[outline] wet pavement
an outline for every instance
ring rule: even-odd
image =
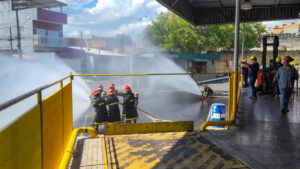
[[[228,83],[219,83],[215,84],[210,84],[210,86],[215,92],[214,96],[207,100],[203,100],[202,96],[196,95],[191,93],[180,91],[156,91],[151,94],[140,92],[139,95],[139,103],[138,107],[143,110],[155,117],[162,120],[173,121],[194,121],[194,127],[196,131],[199,127],[200,129],[201,124],[206,121],[209,110],[211,104],[216,103],[223,103],[227,105],[228,101],[228,93],[227,89],[228,87]],[[74,122],[74,128],[85,126],[89,126],[89,123],[92,123],[94,116],[94,110],[92,106],[89,107],[82,116],[78,120]],[[152,119],[151,119],[141,111],[139,111],[139,117],[138,122],[141,123],[148,122],[152,122]],[[100,133],[103,133],[103,127],[99,127]],[[123,98],[119,96],[120,102]],[[122,107],[120,104],[120,109],[122,113]],[[202,90],[200,86],[199,90]]]
[[[279,98],[275,98],[270,95],[259,96],[257,100],[252,100],[248,98],[250,91],[249,89],[243,89],[242,91],[241,102],[239,107],[238,124],[240,125],[231,127],[230,130],[222,131],[213,131],[205,132],[204,136],[243,161],[252,168],[259,169],[295,169],[300,168],[300,124],[300,96],[292,96],[289,106],[290,112],[284,115],[280,112],[279,103]]]

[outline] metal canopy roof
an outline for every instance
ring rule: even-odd
[[[56,0],[12,0],[12,10],[19,10],[31,8],[46,8],[62,6],[66,6],[66,4],[58,1]]]
[[[235,20],[235,0],[156,0],[160,3],[181,17],[185,19],[191,23],[195,25],[205,25],[218,24],[233,23]],[[250,10],[241,10],[241,22],[266,21],[274,20],[295,19],[300,18],[300,0],[250,0],[254,8]],[[240,2],[244,2],[243,0]]]
[[[51,7],[66,6],[66,4],[56,0],[32,0],[32,3],[35,8],[40,8]]]

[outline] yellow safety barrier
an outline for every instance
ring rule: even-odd
[[[0,169],[42,169],[42,155],[41,146],[42,148],[41,141],[41,128],[40,105],[37,105],[23,115],[6,128],[0,132]]]
[[[66,148],[61,162],[59,166],[59,169],[66,169],[68,165],[70,159],[74,153],[74,145],[76,141],[77,136],[78,134],[87,132],[92,136],[90,137],[95,138],[97,137],[97,133],[96,133],[95,129],[94,129],[90,127],[82,127],[80,128],[74,129],[69,140]]]
[[[71,135],[73,128],[73,116],[72,95],[72,82],[71,80],[68,84],[63,87],[63,117],[64,123],[63,121],[64,127],[64,147],[67,147],[68,142],[71,136]]]
[[[42,117],[43,141],[43,168],[45,169],[49,169],[58,168],[60,161],[62,158],[64,151],[64,137],[63,116],[62,93],[62,89],[59,89],[58,91],[44,99],[42,105],[42,109],[43,113]]]
[[[11,169],[17,168],[28,169],[32,168],[43,169],[51,169],[58,168],[61,162],[65,149],[66,149],[72,133],[73,128],[72,107],[72,76],[70,75],[47,85],[43,86],[25,94],[0,105],[0,111],[23,100],[35,94],[37,94],[38,105],[36,106],[16,120],[10,125],[0,132],[0,168]],[[42,90],[54,85],[60,82],[60,89],[43,100],[42,99]],[[63,87],[63,80],[67,79],[70,78],[70,82]]]
[[[132,123],[124,124],[106,124],[105,127],[105,135],[111,135],[130,134],[152,133],[163,132],[171,132],[190,131],[194,131],[194,122],[192,121],[183,121],[181,122],[166,122],[146,123],[136,123],[130,124]]]

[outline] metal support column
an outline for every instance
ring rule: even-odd
[[[240,0],[236,0],[236,4],[235,19],[235,33],[234,50],[234,70],[232,71],[236,72],[238,69],[238,65],[239,49],[239,32],[240,28],[239,30],[240,18]]]
[[[243,23],[243,27],[242,38],[242,47],[241,52],[242,50],[242,60],[244,60],[244,52],[245,38],[245,23]]]
[[[235,33],[234,50],[234,68],[233,73],[234,71],[233,88],[233,104],[234,110],[236,110],[235,108],[237,105],[237,95],[239,83],[238,80],[239,79],[238,74],[238,67],[239,49],[239,41],[240,19],[240,0],[236,0],[236,4],[235,19]]]

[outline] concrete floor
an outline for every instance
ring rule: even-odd
[[[238,122],[240,125],[235,127],[231,127],[230,130],[222,131],[213,131],[205,132],[204,136],[224,149],[230,152],[243,161],[252,168],[259,169],[295,169],[300,168],[300,120],[300,96],[292,96],[289,106],[290,111],[285,115],[281,114],[279,106],[279,98],[275,98],[269,95],[261,96],[260,95],[256,101],[248,98],[250,91],[249,89],[243,89],[242,91],[241,102],[239,108]]]

